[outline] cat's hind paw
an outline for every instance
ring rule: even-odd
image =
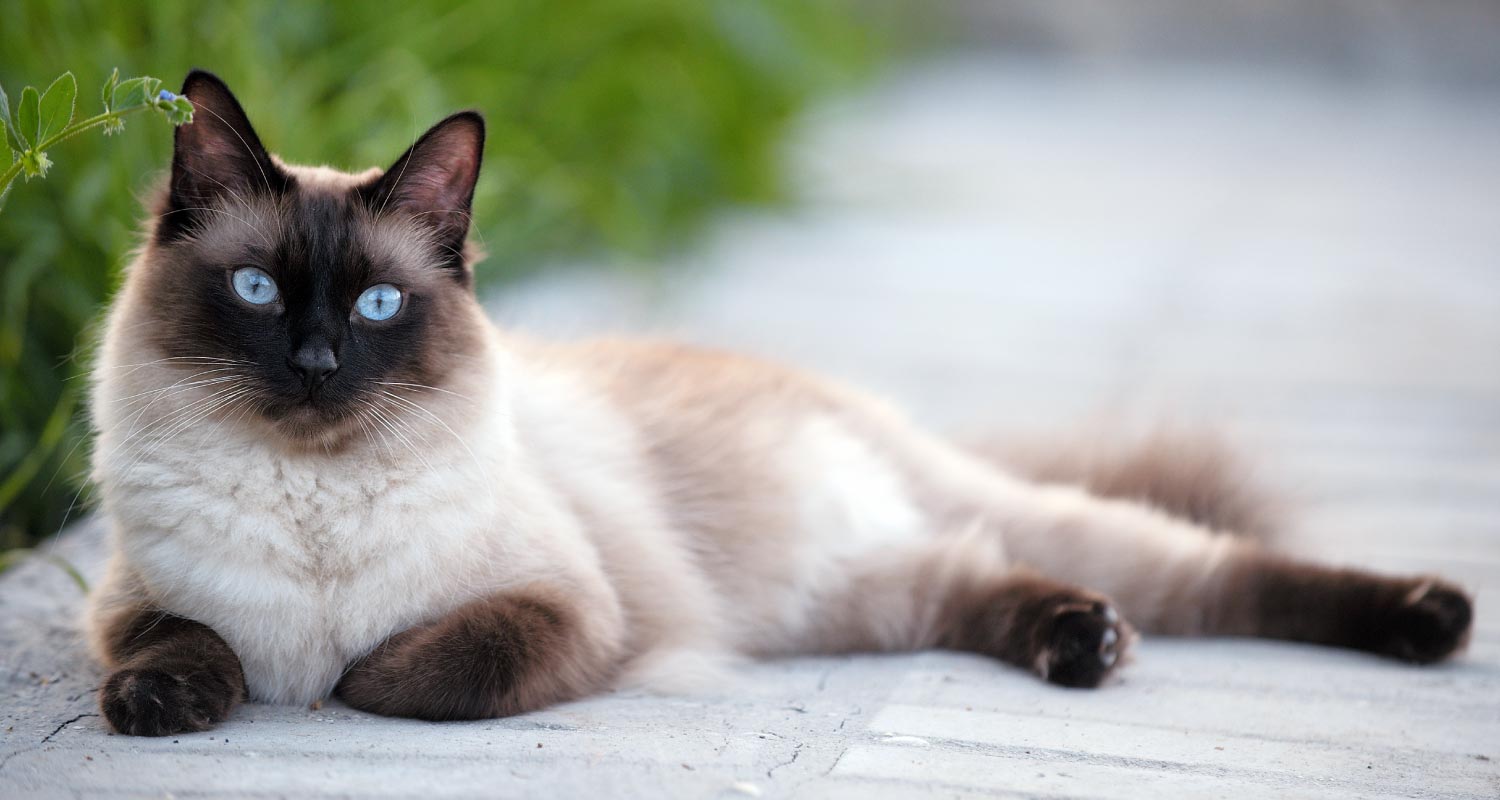
[[[1467,643],[1473,618],[1473,602],[1462,590],[1441,581],[1428,580],[1420,583],[1408,593],[1399,606],[1391,612],[1377,648],[1383,654],[1417,664],[1429,664],[1444,660],[1458,651]]]
[[[1135,637],[1133,629],[1123,621],[1112,605],[1103,601],[1086,601],[1062,604],[1054,609],[1044,645],[1037,655],[1034,668],[1044,679],[1059,685],[1077,688],[1092,688],[1098,686],[1119,664]]]

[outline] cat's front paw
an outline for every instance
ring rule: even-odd
[[[1390,614],[1384,623],[1375,649],[1383,654],[1418,664],[1429,664],[1443,660],[1461,649],[1467,642],[1473,617],[1472,601],[1462,590],[1440,581],[1428,580],[1417,584]]]
[[[238,698],[233,683],[201,671],[176,671],[148,667],[121,669],[110,676],[100,691],[100,704],[103,715],[115,731],[128,735],[157,736],[206,730],[227,717]]]
[[[1044,639],[1045,645],[1037,655],[1035,669],[1048,681],[1067,687],[1090,688],[1098,686],[1117,666],[1134,637],[1134,631],[1121,618],[1112,605],[1103,601],[1083,601],[1060,604],[1053,609],[1049,628]]]

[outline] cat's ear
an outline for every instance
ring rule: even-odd
[[[181,92],[194,106],[193,122],[176,128],[169,198],[170,210],[177,216],[191,216],[194,209],[211,208],[221,201],[264,193],[278,193],[285,190],[289,178],[272,161],[232,92],[216,75],[195,69],[186,78]],[[181,225],[183,220],[168,220],[175,225]]]
[[[485,131],[483,117],[473,110],[454,114],[433,126],[379,178],[362,190],[370,208],[378,214],[404,214],[430,230],[451,266],[462,269],[464,242],[470,224],[472,200],[481,164]]]

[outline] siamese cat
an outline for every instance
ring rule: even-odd
[[[112,561],[87,610],[90,646],[111,671],[98,696],[105,719],[121,734],[158,735],[208,729],[246,700],[302,705],[332,695],[372,713],[446,721],[517,714],[628,684],[674,690],[741,658],[941,648],[981,653],[1067,687],[1098,687],[1120,664],[1135,633],[1269,637],[1353,648],[1418,664],[1440,661],[1464,646],[1472,604],[1461,589],[1433,577],[1390,577],[1292,562],[1235,533],[1247,514],[1216,515],[1231,493],[1162,452],[1126,464],[1135,474],[1090,493],[1087,469],[1037,482],[921,429],[876,399],[819,377],[738,355],[655,341],[541,342],[495,328],[475,299],[468,228],[485,135],[481,115],[462,111],[436,124],[388,169],[351,174],[284,163],[268,153],[230,90],[211,73],[193,71],[181,91],[196,107],[195,121],[176,130],[171,172],[109,315],[93,389],[94,475],[111,529]]]

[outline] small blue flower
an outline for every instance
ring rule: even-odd
[[[159,92],[158,99],[165,102],[173,102],[177,97],[174,93],[166,89],[163,89]]]

